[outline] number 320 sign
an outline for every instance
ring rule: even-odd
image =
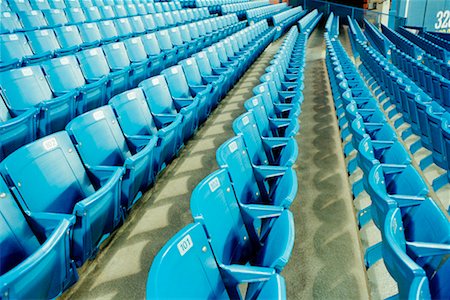
[[[434,26],[436,30],[440,30],[445,31],[450,28],[450,10],[447,10],[443,11],[438,11],[436,15],[437,21]]]

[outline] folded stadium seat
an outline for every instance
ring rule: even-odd
[[[50,9],[50,6],[47,0],[38,0],[34,1],[30,1],[31,6],[33,10],[43,10]]]
[[[39,216],[43,213],[51,213],[53,218],[61,216],[73,215],[77,217],[75,222],[74,229],[69,235],[71,239],[71,256],[79,267],[96,253],[100,244],[115,228],[121,219],[120,200],[120,187],[123,168],[111,168],[98,173],[87,173],[67,133],[62,131],[38,140],[23,147],[8,156],[1,164],[1,171],[10,186],[14,190],[19,203],[31,218],[35,215]],[[39,197],[35,196],[37,187],[41,192]]]
[[[101,6],[100,5],[99,10],[101,17],[102,20],[107,20],[116,18],[116,16],[113,7],[111,6],[105,5],[107,6]]]
[[[182,115],[152,115],[147,103],[145,96],[141,88],[136,88],[113,97],[109,102],[118,117],[118,121],[126,138],[134,143],[136,147],[146,145],[154,136],[158,137],[153,163],[154,169],[150,175],[156,174],[160,171],[177,155],[182,143]]]
[[[221,98],[224,97],[228,90],[228,77],[227,79],[228,74],[217,69],[213,70],[209,62],[206,51],[201,51],[193,55],[198,67],[202,80],[206,83],[212,84],[217,87],[219,96],[217,101],[220,101]]]
[[[144,27],[147,33],[148,32],[153,32],[157,30],[158,30],[158,28],[153,17],[153,15],[149,14],[142,16],[142,20]]]
[[[263,165],[291,167],[295,162],[298,156],[298,146],[295,139],[282,137],[262,137],[254,117],[253,111],[250,111],[241,115],[233,121],[233,131],[238,135],[242,135],[252,164],[257,165]]]
[[[49,4],[51,9],[65,9],[66,7],[66,5],[64,1],[62,0],[49,0]]]
[[[165,23],[169,28],[172,27],[179,25],[177,24],[172,16],[171,12],[166,12],[162,13]]]
[[[22,26],[20,22],[16,13],[14,12],[6,11],[2,11],[1,14],[0,30],[0,34],[12,33],[14,32],[23,30]]]
[[[121,203],[126,215],[126,213],[141,196],[146,189],[154,180],[154,169],[155,149],[158,138],[154,136],[145,143],[138,139],[133,142],[133,138],[125,138],[122,132],[112,109],[110,105],[106,105],[88,112],[75,118],[66,126],[66,130],[69,134],[87,170],[93,173],[101,172],[104,170],[110,170],[110,167],[123,167],[125,170],[121,184]]]
[[[226,91],[230,90],[233,85],[238,79],[238,71],[232,68],[236,66],[231,63],[226,66],[222,64],[215,46],[214,45],[204,49],[206,55],[210,65],[213,71],[213,75],[222,74],[226,77]],[[203,66],[199,61],[199,66],[202,71]]]
[[[189,29],[187,25],[182,25],[176,28],[178,29],[183,43],[188,45],[188,56],[191,56],[192,54],[197,52],[201,50],[200,45],[201,40],[196,40],[192,38]]]
[[[298,186],[295,171],[290,168],[275,166],[255,166],[252,162],[242,136],[238,135],[230,139],[220,146],[216,153],[216,157],[219,167],[227,169],[231,180],[239,203],[246,204],[269,204],[285,208],[289,208],[297,193]]]
[[[304,87],[304,83],[303,82],[304,78],[303,73],[298,73],[291,76],[286,76],[282,66],[278,61],[272,61],[272,64],[266,68],[266,72],[272,72],[278,88],[281,90],[290,91],[294,91],[296,90],[303,91]]]
[[[190,54],[194,52],[193,45],[189,43],[183,41],[179,28],[180,27],[173,27],[169,29],[168,30],[169,36],[172,43],[175,48],[176,48],[177,52],[177,61],[187,58]]]
[[[0,130],[2,133],[0,137],[0,161],[4,159],[8,155],[20,147],[36,139],[38,131],[38,117],[40,110],[39,108],[32,107],[21,114],[16,116],[10,113],[5,100],[0,90]]]
[[[16,33],[12,34],[8,34],[0,35],[0,71],[3,71],[15,68],[21,65],[27,57],[32,57],[33,53],[24,34],[25,33]]]
[[[86,22],[86,17],[82,9],[78,7],[69,7],[71,8],[67,8],[64,10],[69,24],[80,24]]]
[[[176,58],[174,51],[170,51],[167,53],[161,51],[156,34],[155,33],[151,33],[145,35],[140,38],[144,46],[145,51],[148,57],[151,61],[151,70],[154,74],[158,74]]]
[[[167,24],[165,19],[162,13],[155,13],[154,15],[153,13],[153,17],[157,26],[159,30],[169,27]]]
[[[145,3],[146,8],[148,13],[151,14],[155,14],[156,12],[154,5],[154,3],[152,2],[149,2]]]
[[[171,238],[159,252],[153,262],[148,276],[146,288],[146,299],[155,299],[183,298],[200,299],[243,299],[239,285],[249,282],[244,299],[269,299],[280,300],[286,298],[286,289],[283,277],[278,274],[274,274],[273,270],[265,268],[252,266],[240,266],[236,265],[228,266],[222,265],[216,261],[204,230],[201,224],[196,223],[188,225]],[[196,276],[186,276],[173,272],[174,265]]]
[[[62,26],[68,23],[68,20],[63,10],[57,9],[52,9],[48,10],[44,10],[42,11],[46,20],[48,25],[51,27],[55,27]]]
[[[177,61],[181,60],[181,55],[183,55],[183,53],[176,50],[178,49],[174,47],[171,41],[171,39],[169,35],[169,30],[160,30],[155,33],[159,47],[164,53],[165,54],[164,61],[165,62],[164,66],[166,67],[174,65]],[[149,35],[152,36],[154,35]]]
[[[156,74],[152,59],[147,57],[144,45],[140,37],[133,37],[135,38],[130,38],[123,41],[131,64],[132,69],[135,70],[133,76],[134,76],[133,80],[137,85],[139,82]]]
[[[283,99],[283,102],[291,103],[294,102],[298,102],[301,104],[304,100],[301,88],[301,85],[299,88],[296,83],[281,82],[277,72],[275,71],[270,71],[263,74],[260,78],[260,82],[269,82],[269,90],[272,97],[276,99],[276,97]],[[300,84],[303,85],[303,83]]]
[[[447,233],[447,239],[449,234],[449,224],[447,219],[432,200],[426,199],[422,204],[411,209],[419,212],[416,217],[414,214],[408,222],[402,221],[401,209],[393,208],[388,211],[383,232],[383,245],[384,261],[387,269],[398,285],[399,293],[397,296],[403,298],[416,298],[445,299],[450,297],[450,290],[447,283],[449,278],[450,270],[450,261],[442,260],[442,256],[449,253],[449,243],[441,240],[435,241],[435,239],[441,237]],[[415,258],[416,255],[428,256],[439,252],[438,257],[442,263],[438,268],[432,268],[432,273],[423,267],[422,258]],[[419,239],[411,239],[407,233],[408,227],[423,233]],[[436,223],[440,230],[431,235],[428,226],[429,222]],[[405,228],[405,233],[403,230],[403,224]],[[425,227],[427,230],[420,230]]]
[[[427,117],[429,132],[432,148],[432,158],[434,163],[445,170],[447,170],[448,163],[447,161],[448,159],[445,155],[444,148],[444,144],[442,130],[442,125],[443,118],[450,122],[450,112],[440,105],[434,101],[426,108]]]
[[[171,16],[173,20],[177,26],[184,24],[184,21],[180,15],[178,11],[172,11],[174,12],[170,12]]]
[[[99,8],[106,5],[104,1],[102,0],[92,0],[92,4],[95,6],[99,7]]]
[[[209,175],[199,183],[193,192],[190,203],[193,218],[204,226],[213,252],[218,264],[227,269],[235,265],[242,267],[246,266],[263,267],[280,272],[288,262],[294,243],[294,224],[293,217],[290,211],[277,206],[258,205],[254,204],[240,205],[236,197],[226,169],[221,169]],[[266,226],[262,232],[257,232],[255,227],[248,227],[244,224],[269,220],[271,226]]]
[[[205,25],[205,21],[203,20],[204,21],[199,21],[195,22],[196,25],[199,32],[199,35],[203,37],[205,41],[204,40],[204,45],[201,49],[212,44],[214,36],[212,33],[207,31]]]
[[[161,5],[164,12],[168,12],[172,10],[171,7],[170,7],[168,2],[161,2]]]
[[[0,244],[2,251],[0,257],[0,293],[4,296],[20,299],[29,298],[54,298],[58,296],[78,279],[77,270],[70,257],[70,236],[66,233],[72,231],[75,220],[75,216],[52,216],[48,214],[38,214],[25,217],[4,181],[0,177],[0,191],[2,195],[2,200],[0,204],[0,229],[2,233]]]
[[[130,69],[117,70],[113,71],[110,68],[104,53],[101,48],[95,48],[86,50],[76,53],[77,58],[84,77],[88,83],[96,82],[107,78],[106,96],[104,101],[121,92],[128,89],[130,79],[129,78]],[[86,107],[84,111],[86,111],[98,107],[98,106]]]
[[[162,5],[163,4],[159,2],[155,2],[154,5],[155,10],[157,13],[161,13],[164,12]]]
[[[138,14],[137,9],[135,5],[136,4],[129,3],[125,5],[125,8],[127,12],[128,17],[137,16]]]
[[[93,7],[94,5],[93,0],[79,0],[80,4],[81,7],[86,8]]]
[[[47,28],[48,26],[47,22],[44,17],[44,14],[39,10],[30,10],[28,11],[20,11],[17,13],[22,24],[24,30],[31,30],[36,29]]]
[[[76,105],[75,101],[78,91],[75,90],[61,96],[57,96],[53,94],[49,85],[40,66],[29,66],[0,73],[0,83],[5,99],[4,99],[11,115],[15,117],[27,112],[28,109],[37,107],[41,108],[38,124],[39,126],[39,136],[43,136],[63,129],[66,124],[75,116],[76,110]]]
[[[213,81],[208,81],[204,79],[201,75],[200,70],[194,57],[192,57],[179,62],[183,69],[189,88],[190,92],[195,95],[200,94],[208,95],[206,96],[209,100],[209,112],[215,107],[221,99],[221,89],[219,80]]]
[[[106,91],[108,80],[106,76],[96,81],[89,83],[84,78],[76,57],[72,55],[53,59],[43,62],[41,65],[44,71],[48,82],[54,95],[59,96],[69,93],[75,90],[77,91],[76,103],[77,107],[77,115],[100,106],[104,104],[106,99]]]
[[[90,6],[92,7],[86,7],[83,9],[86,17],[86,22],[94,22],[99,21],[102,19],[101,16],[99,9],[95,6]]]
[[[192,21],[189,17],[186,11],[187,10],[180,10],[176,12],[180,15],[180,17],[183,22],[184,23],[188,23]]]
[[[105,20],[103,21],[99,21],[97,24],[101,37],[102,42],[105,43],[116,41],[119,39],[119,35],[113,21],[111,20]]]
[[[134,36],[142,35],[143,34],[147,31],[143,22],[141,16],[133,16],[128,19],[131,27],[131,31],[132,31]]]
[[[102,39],[97,23],[93,22],[95,23],[83,23],[77,26],[79,30],[82,40],[83,41],[82,48],[90,48],[95,47],[99,45]]]
[[[81,4],[79,0],[64,0],[67,5],[68,9],[69,7],[80,8],[81,6]]]
[[[25,0],[21,1],[8,1],[11,11],[17,12],[26,11],[31,11],[32,9],[32,8],[29,1],[27,0]]]
[[[216,45],[218,46],[222,45],[223,49],[218,49],[219,58],[222,54],[223,57],[227,56],[229,61],[234,61],[238,62],[238,65],[241,66],[241,71],[242,75],[245,71],[250,65],[252,61],[252,58],[249,53],[245,53],[237,54],[234,50],[229,37],[227,37],[220,44]]]
[[[123,72],[121,81],[125,82],[128,81],[126,84],[124,82],[124,90],[131,88],[136,87],[140,79],[145,76],[147,70],[145,65],[136,65],[132,66],[123,42],[118,42],[116,43],[107,44],[102,47],[106,57],[109,66],[112,72],[118,71]]]
[[[148,12],[146,7],[144,3],[136,3],[136,7],[138,15],[143,16],[147,15],[148,14],[150,13]]]
[[[270,99],[274,105],[284,109],[285,107],[289,107],[291,111],[289,114],[291,115],[299,115],[301,111],[301,105],[303,101],[303,97],[301,93],[281,92],[277,90],[275,80],[268,80],[268,81],[258,85],[252,90],[255,95],[269,93]]]
[[[121,19],[117,19],[113,20],[114,23],[120,38],[125,38],[133,36],[132,28],[130,22],[128,18],[119,18]]]
[[[206,46],[206,36],[204,35],[200,35],[200,33],[198,27],[196,23],[190,23],[186,25],[188,30],[189,35],[195,45],[196,52],[200,51],[202,49]],[[184,28],[181,32],[183,39],[187,39],[187,34],[185,37],[185,33]]]
[[[113,8],[116,18],[121,18],[128,17],[128,14],[124,5],[120,4],[116,5],[114,5]]]
[[[176,65],[161,72],[161,75],[164,75],[168,85],[171,94],[174,101],[179,101],[183,102],[194,101],[194,97],[198,102],[198,110],[197,117],[198,123],[203,123],[207,118],[211,111],[212,100],[207,90],[203,91],[200,91],[196,93],[192,92],[188,84],[185,74],[181,65]]]
[[[139,85],[143,90],[150,108],[150,109],[155,116],[175,115],[179,113],[183,116],[182,128],[183,128],[182,134],[183,138],[183,142],[187,141],[195,132],[198,126],[198,107],[199,103],[198,99],[181,100],[173,99],[164,76],[159,75],[143,81]]]
[[[275,115],[269,116],[268,111],[264,102],[263,95],[259,94],[247,100],[244,104],[247,111],[253,111],[253,115],[255,119],[258,128],[260,132],[262,137],[294,137],[299,132],[300,128],[299,121],[295,118],[279,118]],[[273,104],[268,96],[272,111],[274,110]]]

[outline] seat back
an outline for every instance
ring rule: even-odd
[[[83,23],[86,21],[86,17],[82,9],[78,7],[72,7],[65,9],[65,13],[68,20],[68,23],[73,24],[78,24]]]
[[[214,75],[213,74],[212,67],[210,63],[206,52],[205,51],[201,51],[195,54],[194,53],[194,58],[195,58],[200,71],[201,75],[206,76]]]
[[[218,68],[222,67],[221,61],[219,57],[218,53],[215,46],[211,46],[207,48],[206,49],[206,53],[210,64],[212,68]]]
[[[158,129],[156,126],[149,108],[144,94],[141,88],[136,88],[114,96],[109,102],[118,117],[118,120],[122,130],[126,136],[133,136],[142,135],[146,136],[150,135],[152,136],[157,134]]]
[[[119,42],[115,43],[107,44],[102,47],[106,56],[106,57],[108,64],[112,70],[120,70],[128,67],[131,63],[126,50],[123,42]]]
[[[258,129],[261,134],[261,136],[268,137],[272,136],[270,130],[269,117],[267,113],[266,109],[264,105],[263,94],[259,94],[247,100],[244,105],[247,111],[253,111],[253,116],[257,125]]]
[[[22,33],[16,33],[14,34],[0,35],[0,62],[7,62],[16,59],[22,60],[23,57],[27,56],[31,56],[33,53],[30,47],[24,34]]]
[[[173,45],[178,46],[179,46],[183,45],[183,41],[181,36],[180,31],[178,27],[173,27],[168,30],[170,38],[171,41]]]
[[[117,4],[119,5],[114,5],[113,7],[116,17],[120,18],[125,17],[127,17],[127,12],[125,6],[121,4]]]
[[[174,104],[165,78],[162,74],[158,76],[155,76],[146,80],[142,81],[139,85],[143,90],[151,110],[155,114],[176,114],[177,112]]]
[[[112,19],[116,17],[115,13],[112,6],[107,5],[105,6],[101,6],[99,7],[99,11],[103,20]]]
[[[0,277],[5,274],[23,261],[31,255],[40,247],[40,243],[31,229],[24,216],[10,192],[6,184],[2,178],[0,178],[0,192],[2,195],[2,201],[0,201],[0,247],[3,251],[0,251]]]
[[[2,20],[0,23],[0,34],[8,33],[12,33],[23,28],[16,13],[15,12],[7,11],[2,11],[0,15]]]
[[[120,37],[123,37],[130,36],[133,34],[132,30],[131,25],[128,18],[121,18],[119,19],[115,19],[114,22],[118,33]]]
[[[142,37],[142,41],[144,46],[144,48],[148,56],[153,56],[158,55],[161,53],[161,49],[159,45],[159,43],[157,37],[155,33],[150,33],[148,34],[147,34]]]
[[[146,29],[143,22],[142,18],[139,16],[134,16],[129,18],[129,22],[131,27],[132,32],[136,35],[139,34],[146,32]]]
[[[92,48],[94,49],[89,49],[76,53],[76,57],[78,58],[79,64],[84,76],[88,80],[98,80],[98,79],[108,75],[110,73],[110,69],[106,60],[106,58],[101,48]]]
[[[200,71],[195,58],[191,57],[181,61],[179,63],[182,67],[187,81],[189,85],[196,86],[203,85],[202,77],[201,76]]]
[[[166,20],[165,19],[162,13],[156,13],[152,16],[154,16],[155,23],[156,23],[159,29],[166,28],[167,26]]]
[[[399,297],[402,299],[431,299],[428,280],[425,273],[406,253],[406,243],[403,229],[403,224],[400,209],[396,208],[393,208],[387,211],[384,227],[382,231],[383,241],[382,240],[383,254],[383,259],[387,269],[397,283],[399,291]]]
[[[162,51],[163,50],[170,50],[173,48],[173,44],[171,40],[171,38],[169,34],[169,30],[161,30],[157,32],[156,31],[157,40],[158,38],[158,43]]]
[[[253,164],[260,165],[265,165],[269,164],[268,158],[263,145],[261,135],[257,126],[253,112],[251,111],[243,114],[234,120],[233,125],[233,131],[237,134],[242,134],[250,159]]]
[[[75,56],[71,55],[72,56],[66,56],[45,61],[41,64],[44,71],[47,79],[53,92],[57,94],[62,94],[85,85],[85,80],[82,73],[77,60]]]
[[[30,10],[28,11],[22,11],[18,12],[19,17],[23,25],[23,28],[27,30],[36,29],[41,28],[47,26],[47,23],[42,12],[39,10]]]
[[[71,137],[73,142],[85,165],[90,166],[123,166],[126,158],[131,157],[131,153],[127,145],[124,137],[111,106],[106,105],[83,114],[75,118],[66,126],[66,130]]]
[[[184,42],[191,42],[192,40],[189,30],[188,26],[186,25],[180,25],[179,28],[180,34],[183,41]]]
[[[67,48],[76,47],[81,45],[83,41],[77,27],[73,25],[71,26],[65,26],[54,28],[54,31],[56,35],[58,41],[61,46],[62,49]]]
[[[84,43],[95,43],[100,42],[102,38],[98,27],[96,23],[83,23],[79,25],[78,26],[81,36]]]
[[[177,98],[190,98],[191,95],[186,77],[180,64],[169,68],[162,71],[161,73],[165,78],[168,84],[169,89],[172,97]]]
[[[44,30],[36,30],[25,33],[29,41],[29,45],[35,54],[41,54],[47,52],[52,52],[58,49],[60,49],[60,45],[59,45],[53,30],[42,29]]]
[[[227,169],[233,185],[238,201],[245,204],[253,203],[261,200],[260,190],[259,190],[248,153],[241,135],[235,137],[230,139],[219,147],[216,153],[216,159],[220,167]]]
[[[0,73],[0,85],[2,87],[6,101],[9,107],[15,110],[24,110],[30,107],[53,98],[53,95],[51,90],[40,67],[35,65],[18,69],[11,70]]]
[[[158,28],[153,17],[153,15],[149,14],[142,16],[142,20],[146,31],[156,31]]]
[[[43,13],[46,19],[49,26],[53,27],[60,26],[64,25],[68,23],[67,17],[65,15],[64,11],[59,9],[47,9],[49,10],[44,10]]]
[[[88,22],[95,22],[101,20],[101,15],[99,10],[97,6],[92,6],[84,9],[85,14],[87,23]]]
[[[62,131],[38,140],[20,148],[8,156],[1,164],[1,171],[21,201],[23,201],[24,208],[33,212],[47,212],[71,214],[77,202],[87,197],[95,192],[94,188],[90,181],[72,142],[69,136],[66,132]],[[40,191],[39,196],[36,196],[36,190]]]
[[[147,281],[146,292],[147,299],[166,299],[184,297],[192,299],[227,299],[228,295],[223,282],[215,259],[202,225],[198,223],[194,223],[186,226],[169,240],[159,252],[153,261]],[[174,267],[178,268],[184,272],[173,272]],[[186,277],[187,273],[192,275]]]
[[[113,21],[109,20],[106,20],[98,22],[98,25],[99,31],[103,40],[116,40],[118,37],[118,33]]]
[[[147,54],[145,50],[144,45],[141,38],[139,37],[133,37],[135,38],[131,38],[124,40],[124,45],[125,45],[128,56],[131,62],[142,62],[147,60]]]
[[[248,251],[249,243],[250,239],[241,215],[239,206],[231,183],[226,169],[221,169],[210,174],[197,185],[193,192],[190,203],[192,213],[194,220],[199,222],[204,226],[216,259],[219,264],[229,264],[238,263],[240,257]]]

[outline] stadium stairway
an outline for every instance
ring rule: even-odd
[[[300,119],[302,128],[297,138],[299,146],[299,159],[295,167],[298,177],[299,193],[291,208],[294,215],[296,227],[296,241],[290,261],[283,272],[286,282],[288,299],[301,299],[317,298],[326,299],[367,299],[369,295],[363,261],[356,229],[356,225],[340,141],[329,84],[326,72],[323,30],[317,28],[310,37],[308,44],[305,78],[304,102]],[[93,298],[116,299],[144,298],[148,271],[154,257],[168,239],[192,220],[189,205],[192,190],[205,176],[218,168],[215,158],[217,148],[234,134],[231,126],[233,120],[245,111],[243,103],[252,96],[252,89],[259,83],[259,79],[284,39],[280,39],[269,45],[224,99],[179,155],[160,176],[154,187],[147,192],[133,209],[127,221],[110,239],[104,247],[108,251],[101,251],[94,261],[83,266],[79,281],[60,298],[65,299]]]

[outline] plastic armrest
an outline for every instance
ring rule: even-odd
[[[181,108],[186,107],[190,105],[194,102],[194,99],[192,98],[182,98],[172,97],[174,101],[175,105],[177,108],[177,110],[180,110]]]
[[[450,254],[450,245],[448,244],[435,243],[423,242],[406,242],[406,244],[408,248],[408,250],[412,251],[417,257],[422,257],[446,255]]]
[[[136,136],[127,136],[127,139],[131,144],[134,149],[134,153],[137,153],[149,145],[154,147],[158,139],[156,136],[155,136],[154,136],[134,135]]]
[[[63,221],[67,221],[66,227],[70,228],[74,224],[76,219],[75,216],[67,214],[57,213],[40,212],[30,213],[30,222],[34,228],[38,231],[38,233],[44,235],[45,239],[49,238],[52,233],[56,228],[60,227]]]
[[[257,166],[253,165],[253,167],[257,180],[264,181],[265,181],[269,179],[273,179],[279,177],[284,176],[284,175],[288,169],[287,167],[277,166]]]
[[[116,172],[120,172],[122,176],[124,172],[124,168],[116,166],[87,166],[87,168],[90,172],[95,178],[96,183],[100,186],[102,186],[107,182],[110,180],[111,176],[115,174]]]
[[[270,205],[258,204],[242,204],[241,208],[245,215],[253,220],[258,219],[262,219],[275,218],[281,215],[281,214],[284,210],[284,208],[279,206]]]
[[[275,274],[275,270],[273,268],[261,267],[246,265],[225,265],[221,264],[220,266],[222,275],[225,277],[227,281],[233,284],[247,283],[256,282],[267,281]]]
[[[398,207],[402,208],[403,207],[408,207],[420,205],[422,201],[423,201],[427,198],[425,197],[420,196],[400,195],[389,195],[389,197],[393,200],[397,202]]]
[[[165,127],[172,123],[176,119],[177,115],[165,114],[153,114],[155,120],[159,128],[160,127]]]
[[[371,142],[374,149],[375,150],[382,150],[390,148],[394,143],[394,141],[386,141],[376,140],[372,140]]]

